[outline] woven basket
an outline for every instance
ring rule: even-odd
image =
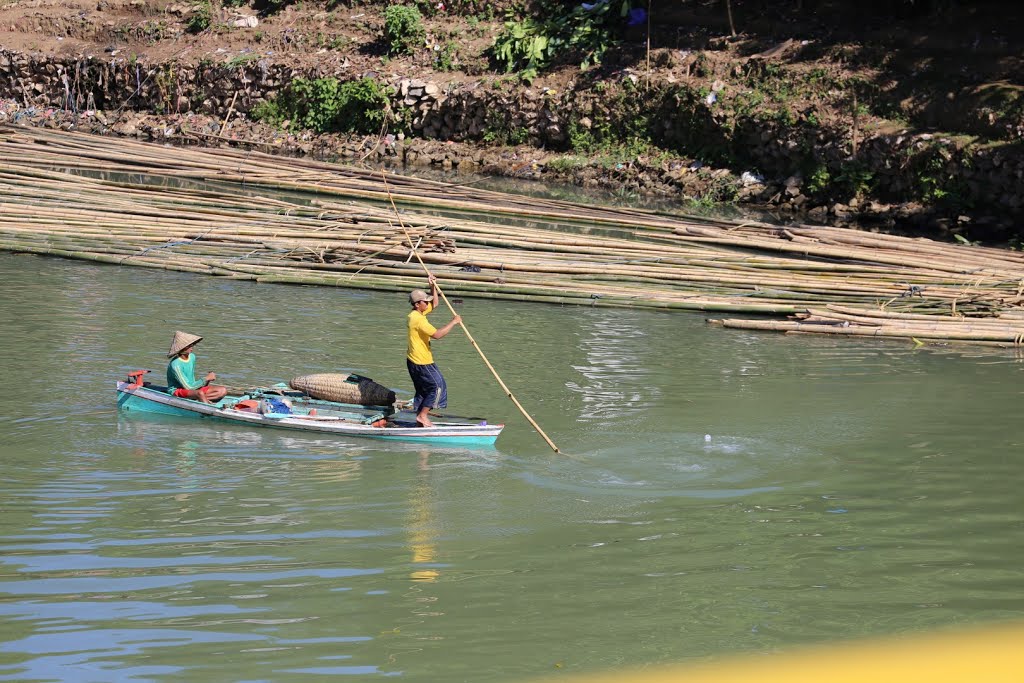
[[[291,379],[288,383],[291,388],[305,393],[314,398],[344,403],[376,406],[393,404],[396,399],[395,392],[368,378],[353,374],[322,373],[302,376]]]

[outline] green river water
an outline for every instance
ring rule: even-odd
[[[525,681],[540,676],[701,661],[837,641],[1020,619],[1024,614],[1022,492],[1024,365],[1012,351],[916,348],[911,343],[729,331],[707,325],[703,316],[471,300],[458,307],[469,329],[511,390],[566,455],[553,453],[500,390],[459,330],[434,346],[450,384],[450,412],[508,424],[494,448],[456,449],[314,436],[117,412],[113,384],[133,368],[152,368],[160,378],[173,330],[203,334],[198,367],[233,385],[264,384],[310,372],[355,371],[406,392],[403,295],[334,289],[264,285],[161,271],[0,254],[0,343],[5,390],[0,398],[0,558],[0,681],[296,681],[401,679],[412,682]]]

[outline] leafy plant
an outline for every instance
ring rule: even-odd
[[[601,63],[609,49],[617,44],[618,31],[634,6],[633,0],[607,0],[590,4],[569,4],[547,0],[536,14],[544,19],[508,17],[500,34],[496,38],[488,53],[496,66],[507,72],[518,71],[527,82],[558,59],[576,60],[582,69]]]
[[[426,33],[419,9],[414,6],[400,5],[391,5],[384,12],[384,39],[387,45],[389,55],[412,54],[418,45],[422,45]]]
[[[601,63],[607,51],[617,44],[616,29],[628,15],[634,4],[630,0],[608,1],[597,3],[588,9],[584,4],[575,5],[565,24],[567,35],[566,41],[567,46],[581,53],[580,67],[584,68]]]
[[[498,110],[493,110],[487,114],[482,140],[487,144],[506,145],[516,145],[525,143],[529,137],[529,132],[526,127],[512,125]]]
[[[809,173],[806,185],[807,191],[812,194],[817,194],[821,193],[827,189],[831,181],[831,174],[827,166],[823,164],[819,164]]]
[[[603,99],[603,112],[594,111],[588,122],[574,118],[569,121],[568,130],[569,148],[579,153],[608,156],[613,164],[649,155],[654,148],[653,144],[655,124],[658,114],[649,105],[645,99],[636,97],[629,90],[629,86],[624,84],[622,89],[608,92]]]
[[[787,107],[783,106],[774,112],[774,119],[779,125],[785,128],[792,127],[796,122],[796,118],[792,111]]]
[[[336,78],[300,79],[295,80],[274,99],[260,104],[253,111],[254,118],[278,125],[290,121],[298,127],[312,130],[321,133],[330,132],[377,133],[385,123],[397,121],[391,110],[387,91],[375,80],[368,78],[340,83]]]
[[[255,53],[247,53],[234,56],[227,60],[223,65],[227,68],[233,70],[248,63],[259,59],[259,55]]]
[[[327,46],[329,49],[336,50],[342,50],[346,48],[351,41],[347,36],[340,35],[332,38],[328,41]]]
[[[203,0],[197,4],[185,25],[185,30],[190,33],[196,34],[208,29],[211,23],[212,17],[212,6],[208,0]]]
[[[583,153],[593,151],[597,146],[597,141],[593,132],[588,128],[581,125],[575,120],[570,122],[568,131],[570,149]]]
[[[837,185],[842,188],[851,196],[861,196],[869,192],[874,184],[874,173],[868,168],[857,162],[852,162],[844,165],[840,170],[835,179]]]
[[[589,162],[586,157],[574,155],[566,155],[553,158],[547,161],[546,167],[552,171],[557,173],[568,174],[587,167]]]
[[[755,89],[754,90],[740,91],[730,100],[733,111],[737,117],[745,117],[752,116],[765,100],[765,96],[762,91]]]
[[[490,50],[492,57],[501,64],[505,72],[519,71],[523,79],[529,81],[536,77],[539,71],[550,63],[551,37],[547,35],[545,25],[528,17],[521,21],[507,21],[501,34],[497,36]]]
[[[730,204],[736,201],[739,194],[739,184],[733,179],[725,175],[709,178],[702,192],[696,196],[688,197],[686,201],[689,210],[708,215],[714,210],[719,210],[723,204]],[[697,172],[703,175],[703,170]]]
[[[438,47],[435,52],[434,66],[441,71],[453,71],[456,67],[457,49],[454,44],[449,41]]]

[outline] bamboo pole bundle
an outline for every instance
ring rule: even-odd
[[[987,332],[1016,336],[1024,334],[1024,326],[996,319],[970,319],[933,316],[933,320],[905,319],[897,319],[872,316],[869,311],[864,314],[834,314],[816,309],[809,309],[792,317],[800,322],[818,324],[837,324],[847,326],[855,325],[866,327],[889,328],[897,327],[936,331]]]
[[[460,295],[604,306],[788,314],[796,317],[779,330],[819,333],[818,327],[900,335],[900,329],[932,334],[1012,333],[1016,328],[980,322],[971,328],[944,325],[944,319],[997,315],[1001,321],[1024,320],[1024,257],[1008,252],[834,228],[802,226],[782,228],[755,222],[697,221],[652,212],[573,205],[393,176],[388,181],[398,200],[436,212],[416,214],[382,205],[382,179],[375,173],[317,162],[163,146],[41,131],[26,136],[0,126],[0,149],[13,152],[0,163],[0,248],[258,280],[404,291],[419,284],[409,265],[416,253],[446,280],[446,290]],[[313,198],[269,194],[275,189],[317,192]],[[416,251],[405,242],[398,224],[407,229]],[[182,179],[210,184],[175,187]]]
[[[826,311],[831,315],[861,315],[873,318],[912,321],[934,321],[937,316],[918,314],[907,312],[878,309],[857,308],[833,304],[826,305]],[[1008,324],[1018,324],[1024,317],[1020,315],[1021,311],[1003,310],[995,313],[990,317],[943,316],[939,319],[954,321],[970,321],[976,324],[991,324],[995,325]]]
[[[16,156],[47,147],[47,156],[39,160],[39,165],[73,167],[79,164],[78,159],[100,160],[106,162],[106,169],[125,173],[134,172],[185,177],[213,182],[230,181],[274,189],[300,190],[323,195],[337,194],[385,202],[387,196],[382,187],[379,174],[305,159],[288,159],[289,172],[282,172],[281,157],[221,148],[214,152],[192,148],[178,149],[127,140],[118,140],[118,150],[112,150],[108,139],[84,134],[33,129],[28,133],[0,127],[0,148]],[[400,204],[456,209],[487,214],[514,214],[521,217],[554,218],[576,226],[600,219],[608,227],[658,228],[669,229],[680,224],[680,219],[663,220],[656,212],[576,205],[556,200],[520,197],[474,188],[464,188],[447,183],[396,176],[394,195]],[[54,151],[72,137],[74,143],[67,146],[75,153],[60,161]],[[304,182],[294,182],[296,169],[307,169],[318,173],[314,176],[303,176]]]
[[[508,262],[501,262],[500,267],[506,271],[530,271],[570,273],[586,273],[587,269],[583,268],[563,267],[556,271],[551,268],[527,265],[525,266]],[[295,244],[280,246],[266,240],[248,239],[235,236],[234,242],[251,242],[255,245],[270,248],[277,247],[282,250],[289,247],[294,248]],[[704,278],[692,276],[678,277],[676,279],[689,280],[691,284],[695,281],[705,281],[712,284],[725,285],[733,285],[737,283],[724,280],[720,278]],[[742,283],[738,284],[747,288],[754,287],[765,289],[765,285],[770,283]],[[444,264],[448,259],[442,255],[431,259],[437,263]],[[633,274],[633,279],[641,280],[647,276]],[[882,289],[881,293],[888,295],[894,292]],[[789,283],[792,287],[800,288],[799,283]],[[607,275],[613,269],[605,268],[603,273]],[[480,261],[485,266],[492,266],[496,265]],[[876,294],[878,290],[867,293]],[[154,238],[147,238],[150,242]],[[847,290],[854,289],[848,287]]]
[[[697,240],[718,244],[799,254],[810,257],[858,260],[896,266],[915,268],[925,268],[960,274],[974,274],[982,261],[976,258],[954,258],[952,254],[945,258],[936,258],[934,254],[923,254],[911,249],[895,250],[866,249],[853,247],[839,248],[814,242],[793,242],[779,238],[762,235],[743,237],[729,234],[719,229],[684,227],[675,232],[679,240]],[[1008,277],[1020,276],[1019,271],[1010,271],[1011,266],[1000,261],[987,265],[989,276]]]

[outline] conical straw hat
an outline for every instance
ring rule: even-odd
[[[184,349],[202,340],[203,337],[176,330],[168,354],[169,358],[176,356]]]

